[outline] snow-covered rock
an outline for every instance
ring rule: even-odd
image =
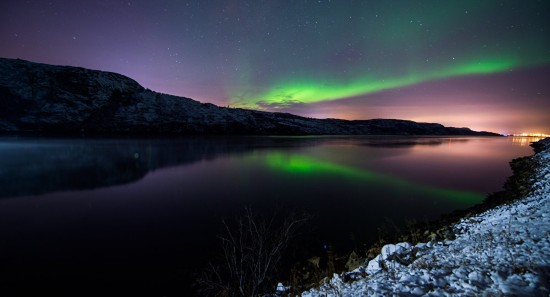
[[[531,193],[524,198],[509,204],[499,206],[477,215],[463,219],[453,227],[457,239],[417,244],[413,247],[406,243],[383,246],[381,254],[362,268],[368,275],[363,277],[356,273],[349,283],[343,282],[344,277],[335,276],[319,288],[302,293],[302,296],[314,297],[321,296],[550,296],[550,147],[546,146],[544,150],[531,157],[537,166],[534,178],[530,181]],[[409,256],[411,261],[407,264],[402,258]]]

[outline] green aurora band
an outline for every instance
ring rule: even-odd
[[[471,205],[482,202],[484,195],[477,193],[440,188],[413,182],[397,177],[378,173],[370,171],[346,166],[318,160],[302,155],[294,154],[268,153],[265,158],[266,162],[269,167],[297,174],[311,174],[316,173],[337,175],[366,182],[380,184],[410,192],[416,192],[427,196],[440,198],[446,201],[463,205]]]
[[[277,85],[264,93],[250,98],[231,99],[237,106],[251,108],[256,108],[260,107],[258,103],[270,104],[277,103],[277,107],[283,107],[295,103],[311,103],[335,100],[373,93],[390,89],[395,88],[408,86],[432,80],[468,75],[489,74],[512,70],[514,68],[521,66],[517,60],[510,58],[494,58],[496,59],[485,60],[481,62],[476,61],[448,67],[447,69],[427,72],[423,74],[413,74],[399,77],[389,78],[377,78],[372,75],[368,75],[349,83],[339,84],[340,83],[329,84],[322,82],[296,79]]]
[[[388,90],[432,81],[472,75],[487,75],[550,64],[547,4],[543,1],[524,3],[513,1],[490,0],[484,1],[467,0],[461,1],[397,1],[358,1],[352,5],[347,2],[312,1],[319,5],[309,5],[296,1],[292,5],[291,10],[301,17],[288,17],[288,9],[285,5],[269,7],[268,22],[258,22],[254,26],[242,27],[247,47],[238,50],[237,57],[239,70],[233,77],[232,87],[226,90],[227,99],[232,106],[259,109],[291,108],[294,104],[310,104],[366,95]],[[264,32],[273,32],[275,28],[279,38],[273,38]]]

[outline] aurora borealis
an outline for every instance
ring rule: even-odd
[[[533,132],[550,132],[550,83],[550,10],[547,1],[298,1],[67,1],[8,1],[0,3],[0,56],[54,64],[70,65],[117,72],[132,77],[147,88],[225,106],[288,112],[310,117],[357,119],[380,118],[397,118],[441,123],[450,126],[467,126],[474,129],[506,133]]]

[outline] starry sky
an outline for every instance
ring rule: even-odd
[[[537,132],[550,133],[550,4],[547,0],[501,1],[491,0],[431,1],[381,1],[293,0],[203,1],[27,0],[2,0],[0,4],[0,56],[53,64],[69,65],[116,72],[126,75],[153,90],[221,105],[292,113],[308,117],[353,119],[398,118],[504,133]]]

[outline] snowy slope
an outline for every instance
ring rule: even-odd
[[[130,134],[169,133],[262,134],[377,134],[400,135],[495,135],[491,133],[474,132],[467,128],[453,128],[434,123],[417,123],[412,121],[381,119],[358,121],[351,121],[331,119],[312,119],[289,114],[220,107],[209,103],[203,103],[187,98],[162,94],[146,89],[130,78],[114,73],[74,67],[48,65],[21,60],[0,58],[0,132],[19,133],[93,134],[112,133]]]
[[[521,200],[489,210],[481,214],[465,218],[453,226],[457,239],[438,242],[421,243],[415,246],[405,243],[384,246],[381,254],[364,266],[348,273],[334,276],[318,289],[313,289],[301,295],[310,297],[325,296],[512,296],[550,296],[550,138],[541,143],[544,150],[532,157],[538,165],[535,176],[531,182],[532,190],[531,194]]]

